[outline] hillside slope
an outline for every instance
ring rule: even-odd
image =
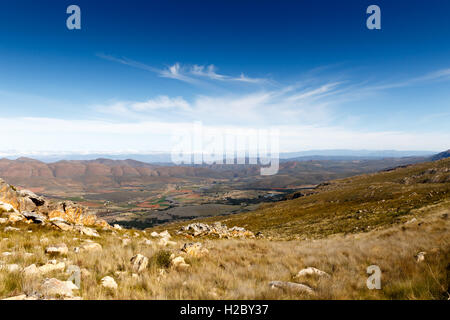
[[[319,238],[338,233],[352,233],[366,231],[410,219],[414,211],[427,206],[450,201],[450,158],[433,162],[429,162],[407,166],[385,171],[327,182],[318,186],[313,194],[292,200],[267,204],[256,211],[228,216],[217,217],[200,220],[205,222],[220,221],[228,225],[238,225],[255,232],[261,232],[272,237],[293,238],[303,239],[312,237]],[[174,230],[179,226],[175,224],[164,226]]]

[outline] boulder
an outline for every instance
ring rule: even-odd
[[[171,241],[166,238],[162,238],[158,241],[158,245],[161,246],[175,246],[177,243],[173,241]]]
[[[81,245],[79,249],[81,251],[79,252],[88,251],[102,251],[102,247],[100,244],[93,242],[86,242]]]
[[[6,271],[11,273],[20,271],[21,269],[19,265],[15,264],[7,264],[5,265],[0,265],[0,269],[2,270],[6,270]]]
[[[64,243],[60,243],[62,244],[58,244],[50,246],[45,249],[45,253],[50,254],[55,254],[66,255],[68,252],[68,248],[66,244]]]
[[[208,250],[202,246],[203,245],[199,242],[195,242],[197,243],[185,243],[182,248],[181,251],[184,252],[189,255],[196,257],[200,257],[206,255],[208,252]]]
[[[120,225],[116,224],[115,225],[114,223],[113,228],[117,230],[122,230],[123,229]]]
[[[34,264],[33,264],[29,266],[24,268],[23,271],[23,272],[25,276],[31,276],[39,273],[39,271],[36,265]]]
[[[143,272],[146,268],[148,264],[148,258],[140,254],[137,254],[131,258],[131,260],[133,271],[137,272],[138,273]]]
[[[274,288],[281,289],[287,291],[291,291],[297,293],[301,293],[314,294],[314,293],[313,289],[306,285],[292,282],[275,281],[271,281],[270,283],[269,281],[269,286],[274,289]]]
[[[48,263],[44,265],[37,268],[39,273],[44,274],[55,271],[64,271],[66,266],[64,262],[49,261]]]
[[[183,271],[188,269],[190,266],[190,265],[186,263],[183,257],[179,256],[172,259],[171,262],[172,267],[176,269],[177,270]]]
[[[112,277],[108,276],[107,276],[101,279],[101,285],[105,288],[115,290],[119,287],[118,286],[116,282]]]
[[[20,231],[20,229],[18,228],[7,226],[9,227],[4,228],[4,232],[16,231]]]
[[[423,262],[425,259],[426,252],[420,252],[414,257],[416,258],[416,262]]]
[[[31,220],[35,223],[41,224],[45,222],[47,220],[46,216],[43,215],[38,213],[25,211],[21,213],[26,219]]]
[[[63,231],[68,231],[73,230],[73,226],[63,219],[64,218],[56,217],[50,219],[50,223],[54,226]]]
[[[314,276],[325,277],[329,277],[331,276],[327,273],[316,268],[312,267],[308,267],[299,271],[296,276],[297,278],[307,276],[316,275]]]
[[[83,235],[94,237],[100,237],[100,236],[96,230],[88,227],[86,227],[82,225],[76,225],[75,227],[74,225],[74,230],[78,231]]]
[[[61,281],[52,277],[51,279],[46,279],[43,283],[40,288],[40,294],[46,297],[73,297],[73,290],[78,290],[78,288],[73,282],[69,281]]]

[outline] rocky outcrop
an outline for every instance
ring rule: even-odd
[[[176,234],[184,235],[190,237],[213,236],[221,238],[255,238],[254,233],[241,227],[236,227],[229,228],[225,225],[223,225],[219,222],[210,225],[203,223],[193,223],[182,227]]]
[[[83,228],[87,226],[109,228],[108,223],[102,219],[98,219],[95,214],[90,213],[87,208],[78,204],[68,201],[56,202],[48,200],[46,198],[39,196],[28,190],[19,190],[0,179],[0,213],[8,217],[9,222],[14,223],[23,220],[41,224],[49,223],[62,230],[69,230],[73,228],[84,234],[94,236],[98,236],[94,230]]]

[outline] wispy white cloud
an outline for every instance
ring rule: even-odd
[[[237,77],[230,76],[217,73],[217,67],[211,64],[212,65],[204,66],[195,65],[189,68],[189,72],[190,74],[201,77],[205,77],[213,80],[226,81],[232,81],[252,83],[263,83],[268,82],[268,79],[262,78],[252,78],[244,75],[244,73]]]
[[[182,65],[178,62],[162,69],[151,66],[126,58],[118,58],[110,55],[100,54],[96,54],[99,58],[148,71],[155,73],[162,77],[173,79],[193,84],[201,84],[199,78],[210,80],[222,81],[239,82],[253,83],[255,84],[268,82],[268,79],[260,78],[251,78],[241,73],[241,75],[236,77],[217,73],[214,65],[203,66],[199,65]]]

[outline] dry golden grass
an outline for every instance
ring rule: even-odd
[[[200,258],[186,257],[186,262],[192,265],[188,271],[177,271],[164,265],[167,260],[164,249],[179,255],[179,250],[186,240],[176,237],[177,246],[170,248],[160,248],[154,239],[152,245],[142,244],[144,238],[150,238],[148,233],[140,232],[137,238],[134,230],[120,231],[116,234],[109,232],[101,232],[101,239],[92,239],[103,246],[102,252],[90,252],[74,253],[73,248],[79,246],[86,237],[71,232],[65,233],[33,225],[16,225],[21,231],[4,232],[4,227],[0,228],[0,253],[7,251],[14,254],[7,257],[0,256],[5,263],[16,263],[23,267],[33,264],[45,264],[50,258],[44,251],[47,245],[64,242],[70,247],[65,262],[89,271],[83,273],[79,295],[84,299],[448,299],[450,256],[450,220],[442,217],[448,207],[448,202],[413,211],[418,220],[414,223],[398,225],[386,229],[351,235],[337,235],[319,240],[289,241],[249,240],[222,240],[200,239],[204,246],[209,249],[209,254]],[[0,299],[24,293],[31,294],[37,290],[45,277],[54,277],[65,281],[70,276],[62,272],[56,272],[38,277],[25,278],[20,272],[10,273],[4,270],[0,274]],[[309,285],[316,291],[314,295],[292,293],[269,288],[268,282],[273,280],[296,281]],[[382,290],[369,290],[366,286],[366,268],[374,263],[382,269]],[[149,266],[141,275],[133,278],[130,260],[138,252],[150,258]],[[293,279],[299,270],[310,265],[331,274],[330,278],[309,277],[302,279]],[[118,282],[118,290],[109,290],[101,287],[100,279],[109,275]],[[421,251],[427,252],[424,262],[418,263],[413,256]],[[127,235],[131,240],[130,244],[123,246],[122,240]],[[165,269],[165,275],[160,275],[160,269]],[[63,261],[64,257],[55,257],[59,261]],[[25,258],[26,252],[34,254]],[[116,271],[124,272],[119,276]]]

